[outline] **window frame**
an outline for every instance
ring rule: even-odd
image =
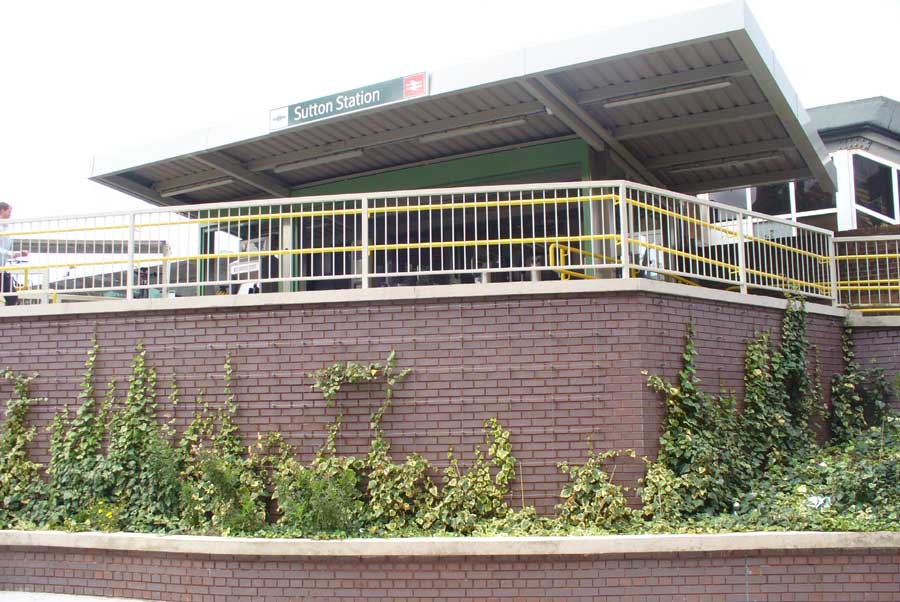
[[[883,158],[866,151],[857,149],[849,151],[850,182],[851,186],[850,196],[852,203],[854,229],[858,227],[856,216],[857,211],[887,224],[895,225],[900,224],[900,190],[898,190],[898,180],[900,169],[900,164]],[[858,204],[856,200],[856,178],[853,157],[856,155],[891,169],[891,184],[894,218],[885,215]]]

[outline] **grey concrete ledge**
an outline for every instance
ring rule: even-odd
[[[900,316],[868,316],[855,312],[851,312],[849,319],[849,323],[852,328],[900,328]]]
[[[0,547],[56,548],[205,555],[286,557],[290,556],[373,557],[540,556],[667,554],[748,551],[795,551],[877,549],[900,551],[900,532],[849,533],[799,532],[771,532],[695,535],[630,535],[620,536],[455,538],[449,537],[333,540],[269,539],[89,532],[75,533],[48,531],[0,531]]]
[[[190,310],[283,306],[298,306],[318,304],[363,303],[427,299],[431,300],[492,297],[560,295],[592,293],[643,292],[783,310],[786,306],[786,300],[640,278],[569,281],[526,282],[370,288],[247,295],[209,296],[157,299],[111,300],[65,304],[31,305],[5,308],[0,305],[0,317],[66,316],[114,313],[168,312]],[[808,303],[807,308],[808,313],[845,318],[848,314],[847,310],[817,303]]]
[[[130,599],[93,596],[30,592],[4,591],[0,591],[0,602],[143,602],[139,599]]]

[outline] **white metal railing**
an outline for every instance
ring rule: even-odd
[[[840,304],[867,312],[880,312],[897,311],[900,306],[900,234],[890,236],[844,237],[835,238],[835,247],[838,299]]]
[[[814,298],[833,299],[833,235],[830,231],[659,189],[627,183],[624,196],[629,209],[627,223],[630,254],[636,263],[631,266],[633,271],[649,270],[684,282],[708,286],[715,283],[729,289],[745,292],[749,290],[794,291]]]
[[[828,231],[621,180],[439,189],[238,202],[56,218],[10,220],[0,237],[6,237],[13,250],[30,250],[28,264],[0,266],[19,280],[21,297],[36,300],[185,296],[298,291],[316,289],[531,280],[646,277],[735,290],[797,291],[811,297],[833,300],[835,294],[832,234]]]

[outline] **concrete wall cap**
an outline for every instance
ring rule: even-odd
[[[571,537],[445,537],[329,540],[277,539],[91,532],[21,531],[0,531],[0,547],[59,548],[178,554],[283,557],[291,556],[380,557],[540,556],[664,554],[722,552],[732,551],[889,549],[900,552],[900,532],[769,532],[709,534],[581,536]]]
[[[900,316],[869,316],[860,314],[857,312],[851,312],[849,319],[849,325],[853,328],[900,328]]]
[[[517,297],[541,295],[601,294],[638,291],[758,307],[784,309],[787,303],[784,299],[719,290],[642,278],[569,281],[523,282],[371,288],[246,295],[207,296],[151,299],[117,300],[8,307],[0,306],[0,317],[18,318],[36,316],[85,315],[111,313],[169,312],[199,309],[263,307],[343,303],[365,303],[395,301],[503,297]],[[807,303],[808,313],[845,318],[849,314],[848,310],[818,303]]]

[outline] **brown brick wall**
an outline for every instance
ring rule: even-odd
[[[881,327],[879,328],[854,328],[853,333],[854,348],[856,359],[863,368],[877,367],[883,369],[890,383],[900,372],[900,327]],[[900,402],[895,395],[892,400],[894,407],[900,409]]]
[[[34,423],[43,428],[64,403],[75,404],[91,333],[96,326],[101,347],[96,382],[99,389],[113,376],[123,390],[135,344],[145,344],[149,363],[158,368],[161,389],[176,375],[184,403],[175,410],[178,426],[189,422],[196,394],[202,389],[211,403],[222,401],[222,365],[226,350],[232,353],[240,409],[237,420],[248,441],[259,431],[280,430],[308,461],[323,441],[326,427],[338,410],[326,407],[306,374],[337,361],[379,361],[395,348],[399,366],[412,368],[383,424],[397,458],[418,451],[442,469],[449,446],[466,462],[472,458],[472,447],[481,441],[481,426],[484,419],[495,416],[509,430],[520,472],[514,495],[544,512],[551,511],[563,482],[555,463],[564,460],[577,463],[585,458],[589,437],[596,449],[631,448],[640,456],[655,455],[663,409],[660,399],[645,387],[642,369],[674,378],[680,366],[687,323],[696,323],[699,373],[708,391],[740,390],[746,340],[762,330],[778,332],[782,312],[773,309],[641,292],[309,305],[18,318],[7,325],[9,344],[0,349],[0,365],[38,374],[33,393],[50,399],[33,408]],[[339,453],[365,455],[369,442],[368,416],[379,405],[380,387],[350,388],[337,399],[346,416],[338,443]],[[811,315],[808,328],[825,379],[840,369],[840,319]],[[639,460],[626,460],[617,469],[618,478],[633,485],[644,470]],[[35,447],[37,460],[47,462],[48,433],[40,427]],[[161,410],[172,410],[161,396]]]
[[[66,549],[0,547],[0,590],[29,591],[136,598],[167,601],[216,602],[255,601],[290,602],[383,600],[449,602],[459,600],[514,600],[520,602],[554,600],[605,600],[659,602],[679,601],[770,602],[895,602],[900,599],[900,550],[792,550],[784,552],[681,553],[653,555],[581,556],[433,557],[365,558],[192,556],[172,554]]]

